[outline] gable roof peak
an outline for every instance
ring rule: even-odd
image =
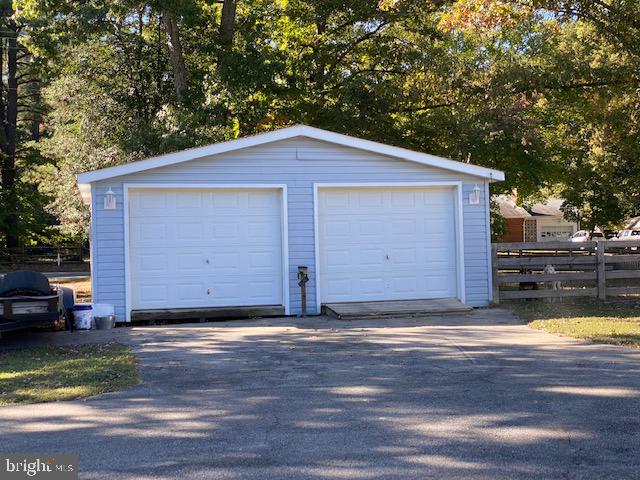
[[[257,146],[300,136],[384,155],[482,178],[492,181],[504,181],[504,173],[501,171],[432,155],[329,131],[306,125],[298,124],[292,126],[200,147],[196,147],[149,158],[118,166],[82,173],[77,176],[78,183],[81,187],[99,181],[181,163],[205,157]]]

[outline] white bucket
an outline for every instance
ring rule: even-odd
[[[93,318],[92,303],[80,303],[74,305],[72,309],[75,325],[78,330],[88,330],[92,328],[93,324]]]

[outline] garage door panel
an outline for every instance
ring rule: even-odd
[[[178,214],[192,215],[194,209],[201,211],[205,206],[206,200],[204,192],[198,191],[175,193],[175,212]]]
[[[412,191],[407,191],[398,190],[390,192],[391,205],[395,207],[411,207],[415,206],[417,200],[416,197],[420,197],[419,193]]]
[[[457,296],[455,213],[454,189],[450,187],[435,188],[431,187],[375,188],[319,188],[318,232],[320,271],[320,293],[322,302],[396,300]]]
[[[140,296],[141,300],[151,303],[159,304],[165,301],[169,293],[168,286],[164,283],[151,281],[144,285],[140,289]]]
[[[161,253],[156,254],[150,253],[142,253],[137,260],[137,267],[140,271],[144,273],[157,272],[166,272],[168,267],[168,263],[167,259],[165,255]]]
[[[247,234],[252,238],[248,240],[250,243],[259,245],[265,243],[265,239],[270,244],[274,235],[279,235],[280,227],[276,220],[279,222],[279,218],[275,217],[268,218],[259,220],[250,220],[247,224]]]
[[[203,225],[199,222],[188,223],[184,222],[179,222],[175,224],[176,230],[175,240],[179,241],[184,240],[203,240],[204,235]]]
[[[183,190],[166,190],[144,189],[130,192],[130,257],[131,305],[133,309],[156,308],[177,308],[283,304],[281,191],[275,189]],[[158,213],[158,204],[164,207],[163,216],[148,216],[148,212]]]
[[[231,238],[235,238],[239,236],[240,227],[237,222],[218,219],[218,220],[215,224],[211,225],[211,231],[212,235],[217,237],[226,239]]]
[[[394,275],[391,279],[391,283],[390,287],[393,294],[396,295],[406,295],[413,296],[425,286],[421,285],[420,286],[421,280],[417,274],[411,275]]]
[[[327,251],[325,257],[325,261],[328,266],[339,268],[341,265],[345,265],[349,263],[349,259],[351,255],[350,251],[347,249],[332,249],[334,250]]]
[[[178,271],[187,273],[188,272],[194,272],[199,273],[202,269],[205,262],[203,255],[199,252],[187,252],[176,254],[175,259],[175,266]]]
[[[321,263],[325,264],[330,267],[336,272],[351,272],[355,266],[361,272],[377,272],[385,262],[385,257],[384,250],[380,249],[360,249],[356,244],[343,249],[324,252],[321,256]]]
[[[359,194],[354,195],[357,201],[357,204],[360,209],[365,209],[368,207],[381,207],[383,204],[383,193],[379,191],[366,191]]]
[[[280,199],[269,192],[260,192],[257,191],[253,192],[249,192],[247,197],[248,201],[247,205],[250,213],[256,215],[264,215],[273,216],[273,211],[280,211]]]
[[[372,266],[379,267],[384,264],[385,256],[384,250],[379,248],[371,249],[365,248],[359,249],[356,247],[352,248],[352,252],[355,257],[355,261],[358,266],[363,267]],[[378,271],[377,267],[374,271]]]
[[[385,287],[384,280],[378,276],[367,277],[365,273],[362,278],[354,282],[356,285],[355,291],[359,291],[366,295],[375,295],[384,293]]]
[[[367,235],[369,236],[374,235],[378,235],[380,231],[384,230],[384,222],[377,220],[373,221],[369,220],[363,220],[355,223],[356,231],[359,235]]]
[[[183,301],[197,301],[201,298],[203,287],[202,283],[200,282],[191,283],[187,282],[179,282],[175,284],[175,292],[178,300]]]
[[[400,248],[396,247],[390,249],[390,256],[391,262],[395,265],[408,264],[412,266],[417,262],[418,258],[418,252],[416,247],[410,247]]]
[[[167,239],[167,229],[165,224],[161,223],[153,223],[151,222],[147,223],[146,222],[137,225],[134,232],[138,240],[145,241],[149,240],[162,239]]]
[[[390,225],[390,233],[395,237],[411,236],[413,239],[417,232],[418,226],[415,221],[415,218],[408,218],[404,219],[397,219],[391,220]]]
[[[260,270],[275,271],[280,268],[280,265],[277,265],[273,256],[268,252],[250,252],[248,255],[249,268],[254,271],[258,269]]]
[[[228,214],[230,209],[237,210],[240,206],[240,197],[233,191],[220,191],[212,195],[211,201],[211,205],[213,209],[213,213],[222,214]],[[217,208],[220,211],[216,211]]]

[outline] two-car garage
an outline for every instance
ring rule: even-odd
[[[274,188],[259,185],[251,187],[154,187],[134,186],[127,189],[129,240],[128,244],[129,298],[131,310],[280,305],[287,308],[288,249],[286,240],[287,224],[287,190],[285,186]],[[320,303],[397,300],[458,297],[458,259],[456,227],[457,190],[452,186],[422,185],[330,186],[317,183],[315,197],[317,213],[317,276]]]
[[[263,306],[284,314],[300,314],[303,308],[297,267],[308,267],[307,313],[319,313],[322,304],[452,298],[471,306],[486,305],[491,299],[488,183],[505,178],[502,172],[304,126],[298,126],[170,154],[79,175],[80,189],[91,208],[92,285],[95,302],[114,304],[118,321],[130,321],[134,312],[172,311],[180,315],[183,310],[241,308],[258,315]]]

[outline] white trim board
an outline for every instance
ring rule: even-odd
[[[130,209],[129,198],[129,190],[154,189],[158,190],[193,189],[220,190],[256,189],[281,190],[281,227],[283,302],[285,310],[285,315],[290,315],[289,256],[288,227],[288,211],[287,184],[281,184],[161,184],[133,184],[123,184],[124,234],[125,300],[125,318],[127,322],[131,322],[131,293],[130,270],[130,250],[129,213]]]
[[[91,201],[89,205],[90,210],[89,223],[89,248],[91,284],[92,297],[94,303],[97,303],[96,299],[98,295],[97,281],[98,277],[98,269],[97,262],[94,255],[95,251],[94,244],[97,240],[96,224],[95,217],[97,206]]]
[[[456,204],[455,209],[456,245],[457,297],[464,305],[466,302],[466,296],[464,250],[464,228],[462,182],[457,181],[451,182],[403,182],[371,183],[313,183],[314,242],[315,270],[314,280],[315,284],[316,306],[317,312],[321,313],[320,262],[319,235],[319,219],[318,190],[324,188],[369,188],[373,187],[390,188],[408,188],[451,187],[458,191],[454,196]]]
[[[432,155],[341,134],[304,125],[296,125],[269,132],[205,146],[184,150],[133,162],[123,165],[88,172],[77,175],[77,180],[82,194],[85,199],[90,192],[85,185],[95,182],[189,161],[204,157],[233,151],[297,137],[304,137],[402,159],[434,167],[487,179],[491,181],[503,181],[505,177],[502,171],[456,161]]]
[[[493,288],[493,274],[492,257],[491,244],[492,246],[491,231],[490,206],[490,193],[489,182],[485,181],[484,187],[485,203],[484,201],[485,215],[485,222],[487,245],[486,244],[487,266],[488,296],[489,303],[493,302],[494,295]],[[523,223],[523,230],[524,228],[524,221]]]

